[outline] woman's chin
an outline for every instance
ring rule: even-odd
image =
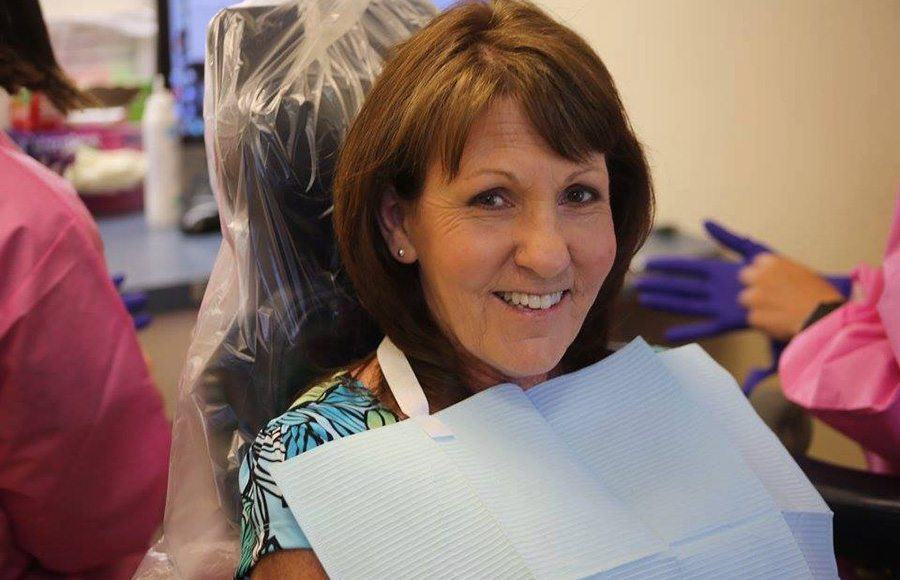
[[[530,386],[546,379],[548,375],[558,364],[564,353],[530,353],[523,351],[508,359],[503,366],[503,373],[510,381],[523,386],[527,384]]]

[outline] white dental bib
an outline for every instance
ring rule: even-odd
[[[272,468],[274,477],[327,573],[333,578],[533,578],[837,577],[831,534],[831,512],[784,448],[756,415],[729,374],[695,345],[657,354],[639,338],[599,363],[523,391],[512,383],[495,386],[431,416],[423,392],[403,354],[386,339],[378,351],[379,362],[400,408],[412,419],[350,436],[320,446]]]

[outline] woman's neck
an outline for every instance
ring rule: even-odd
[[[499,384],[512,383],[517,385],[525,391],[549,379],[553,373],[544,373],[536,376],[513,378],[505,375],[477,361],[477,363],[467,365],[465,376],[465,387],[470,393],[475,394],[488,389]],[[401,419],[405,417],[397,405],[388,385],[383,377],[377,356],[372,356],[369,360],[360,366],[350,370],[351,375],[369,389]],[[441,409],[431,409],[433,413]]]
[[[548,377],[548,373],[533,376],[523,377],[510,377],[505,375],[494,369],[488,367],[482,364],[476,365],[471,365],[467,368],[466,377],[466,386],[468,390],[474,394],[503,383],[512,383],[517,385],[525,391],[540,383],[546,381]]]

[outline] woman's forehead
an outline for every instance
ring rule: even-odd
[[[542,137],[534,127],[519,104],[508,100],[503,100],[491,106],[475,119],[469,133],[465,146],[461,163],[471,162],[494,150],[507,148],[522,147],[549,148]]]
[[[588,155],[582,160],[565,159],[555,152],[530,121],[521,105],[512,100],[505,99],[494,104],[475,119],[467,137],[460,162],[459,178],[463,178],[492,169],[510,170],[509,166],[533,166],[537,163],[545,163],[552,162],[553,166],[574,170],[594,169],[598,171],[605,170],[602,154],[598,152]]]

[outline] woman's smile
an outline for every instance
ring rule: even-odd
[[[540,320],[545,319],[560,312],[568,303],[569,292],[567,288],[561,291],[546,293],[512,292],[496,292],[492,294],[499,302],[504,311],[533,320]]]

